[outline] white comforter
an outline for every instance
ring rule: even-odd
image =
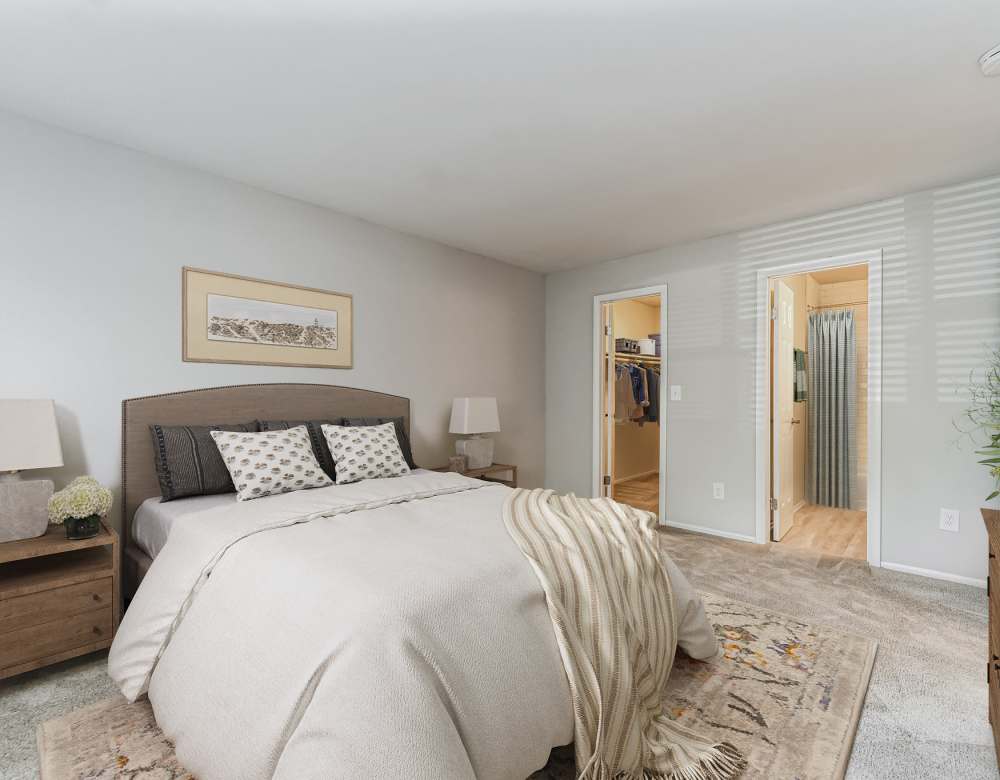
[[[159,725],[175,744],[180,763],[202,780],[221,778],[508,778],[520,780],[545,764],[551,747],[572,741],[573,721],[569,692],[540,582],[504,528],[500,510],[509,488],[448,473],[417,471],[406,476],[285,494],[206,511],[179,519],[124,617],[109,656],[109,673],[130,700],[147,691]],[[715,653],[715,640],[697,597],[679,572],[668,562],[680,619],[679,644],[697,658]]]

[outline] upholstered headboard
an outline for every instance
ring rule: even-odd
[[[270,419],[323,419],[333,417],[402,417],[409,435],[410,403],[408,398],[355,388],[318,384],[276,383],[214,387],[128,399],[122,401],[122,547],[127,553],[131,547],[131,524],[136,509],[146,499],[160,494],[154,463],[153,443],[149,428],[151,424],[176,425],[198,425],[236,423]]]

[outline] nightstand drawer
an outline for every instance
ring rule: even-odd
[[[110,641],[112,637],[112,609],[110,604],[104,608],[58,620],[0,634],[0,670],[30,661],[88,645]]]
[[[47,590],[23,596],[0,600],[0,635],[16,630],[60,619],[112,605],[113,601],[113,581],[111,577],[85,582]]]

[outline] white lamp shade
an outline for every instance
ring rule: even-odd
[[[63,466],[63,460],[53,401],[45,399],[0,399],[0,472],[55,467]]]
[[[496,399],[491,397],[466,397],[454,399],[452,409],[449,432],[456,434],[471,434],[500,431],[497,404]]]

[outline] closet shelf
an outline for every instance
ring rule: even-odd
[[[640,361],[661,362],[661,356],[651,355],[646,355],[626,353],[616,352],[615,357],[616,359],[620,359],[639,362]]]

